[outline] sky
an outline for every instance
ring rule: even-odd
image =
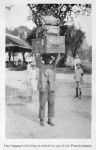
[[[6,10],[6,27],[13,28],[23,25],[29,27],[27,28],[32,29],[35,25],[33,22],[28,20],[29,13],[29,9],[27,5],[25,4],[16,4],[18,5],[13,5],[13,6],[10,11],[7,9]]]
[[[29,7],[25,4],[17,4],[17,5],[15,4],[10,10],[10,11],[6,9],[6,27],[14,29],[15,27],[22,26],[20,25],[26,26],[30,29],[31,29],[36,25],[33,22],[28,20],[29,12]],[[92,45],[92,24],[91,15],[89,16],[80,16],[76,19],[75,20],[75,24],[77,28],[78,26],[79,25],[80,25],[82,30],[86,33],[86,40],[89,45]]]

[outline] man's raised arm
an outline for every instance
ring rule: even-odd
[[[55,68],[58,63],[60,59],[60,54],[58,53],[59,54],[55,54],[55,58],[53,62],[53,65]]]

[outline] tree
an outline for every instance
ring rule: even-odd
[[[85,38],[85,32],[81,31],[80,27],[78,30],[73,24],[72,26],[68,26],[70,27],[66,26],[66,32],[64,27],[64,32],[62,27],[62,34],[60,34],[65,36],[65,38],[66,50],[65,48],[66,52],[65,53],[67,54],[69,50],[72,52],[72,56],[75,57],[79,47],[82,45],[83,41]]]
[[[20,26],[14,29],[14,34],[15,36],[19,36],[21,39],[26,40],[27,36],[31,31],[30,29],[29,29],[25,26]]]
[[[27,37],[26,41],[31,45],[31,39],[37,38],[36,37],[36,35],[37,27],[34,27],[31,32],[27,35]]]
[[[38,27],[42,26],[42,22],[44,20],[42,20],[43,18],[41,17],[45,16],[49,16],[47,15],[51,16],[51,15],[57,18],[58,19],[59,19],[58,25],[59,24],[61,26],[63,26],[66,22],[71,21],[73,21],[72,13],[74,13],[77,17],[80,13],[84,15],[86,15],[84,14],[89,15],[91,11],[91,4],[83,4],[85,5],[79,4],[28,4],[28,6],[30,10],[30,14],[29,19],[33,21],[36,25]]]
[[[17,36],[24,40],[26,40],[27,36],[31,31],[30,29],[29,29],[25,26],[19,26],[19,27],[12,29],[14,30],[6,28],[6,33],[9,33],[15,36]]]
[[[76,26],[75,28],[74,24],[71,26],[64,25],[68,22],[74,23],[74,19],[72,15],[74,13],[76,18],[79,14],[86,15],[90,15],[91,11],[91,4],[83,4],[85,5],[79,4],[28,4],[29,10],[30,8],[30,12],[29,19],[31,20],[36,24],[37,28],[43,27],[43,16],[51,16],[51,15],[55,17],[55,18],[59,20],[58,23],[58,24],[60,28],[60,34],[61,36],[65,36],[65,43],[66,49],[65,47],[65,52],[64,59],[62,56],[61,62],[65,60],[67,56],[68,51],[71,50],[73,56],[74,58],[78,49],[82,44],[82,43],[85,38],[85,33],[80,29],[76,29]],[[36,27],[34,31],[28,38],[30,38],[28,39],[36,37]]]
[[[82,44],[85,38],[85,32],[81,31],[80,27],[78,30],[74,25],[74,24],[71,26],[62,26],[62,30],[61,31],[63,32],[59,33],[63,36],[65,36],[65,53],[61,60],[59,62],[58,66],[62,66],[62,64],[64,64],[66,60],[68,52],[70,51],[73,57],[75,57],[78,51],[78,50]],[[62,54],[61,55],[62,57]]]
[[[8,33],[14,35],[13,30],[11,29],[6,28],[6,33]]]

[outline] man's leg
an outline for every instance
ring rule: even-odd
[[[43,126],[44,126],[44,122],[45,114],[45,108],[47,97],[47,92],[46,91],[44,92],[40,92],[39,90],[39,111],[40,125]]]
[[[51,92],[49,92],[48,97],[48,124],[51,124],[49,125],[54,126],[54,122],[53,124],[52,119],[54,116],[54,111],[55,97],[55,92],[53,91]]]

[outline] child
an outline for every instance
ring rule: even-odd
[[[27,69],[28,74],[29,72],[31,67],[30,63],[32,62],[28,62]]]
[[[77,68],[76,70],[75,68],[75,73],[74,77],[76,82],[76,96],[74,97],[79,97],[77,98],[81,99],[81,85],[83,82],[83,74],[84,76],[83,71],[81,68],[81,64],[79,63],[76,64]],[[79,91],[79,96],[78,94]]]
[[[32,61],[28,62],[27,69],[27,84],[28,86],[28,81],[30,73],[31,67],[31,62]]]
[[[29,102],[33,102],[32,98],[34,94],[37,90],[37,77],[38,79],[37,74],[36,67],[36,63],[32,62],[30,64],[31,69],[30,67],[27,80],[27,86],[28,84],[30,91],[31,89],[31,95],[29,97]]]

